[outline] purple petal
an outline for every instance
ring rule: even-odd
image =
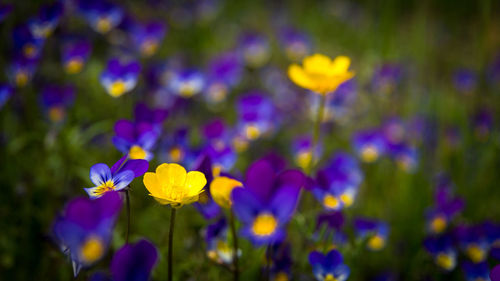
[[[275,174],[273,169],[269,162],[264,160],[258,160],[251,165],[248,169],[246,175],[245,187],[258,197],[261,202],[268,202],[269,198],[273,191],[273,187],[275,178]]]
[[[122,205],[122,201],[118,193],[114,191],[107,192],[101,197],[93,201],[97,206],[96,211],[97,215],[103,218],[110,218],[114,217],[118,214],[120,210]]]
[[[111,168],[111,173],[114,174],[115,174],[127,159],[128,157],[128,155],[125,155],[117,161]]]
[[[157,261],[158,256],[157,251],[153,244],[145,240],[141,240],[134,245],[126,245],[116,252],[111,263],[111,270],[114,281],[120,281],[135,280],[144,281],[148,280],[152,269]]]
[[[80,197],[72,200],[68,204],[65,210],[65,214],[66,220],[74,223],[86,229],[91,229],[95,227],[98,222],[98,218],[91,215],[94,211],[93,205],[91,200],[87,198]]]
[[[325,256],[321,253],[317,251],[314,251],[309,254],[309,263],[314,266],[315,265],[320,264],[322,265],[325,259]]]
[[[115,135],[119,137],[127,140],[131,142],[135,141],[135,128],[134,124],[130,121],[126,120],[120,120],[116,122],[114,127]]]
[[[493,281],[500,281],[500,265],[497,265],[491,270],[490,275],[490,279]]]
[[[298,200],[299,193],[300,189],[296,187],[292,186],[284,186],[277,192],[273,199],[271,203],[271,209],[277,218],[280,224],[286,223],[290,218],[295,210]]]
[[[234,188],[231,194],[233,211],[234,211],[236,215],[242,222],[249,223],[253,222],[253,219],[262,208],[261,204],[252,192],[251,192],[245,188]]]
[[[102,163],[98,163],[98,164],[93,165],[90,170],[90,178],[92,182],[93,183],[97,186],[99,186],[110,180],[111,180],[112,176],[111,171],[107,165]]]
[[[132,159],[130,160],[129,160],[121,167],[119,171],[124,171],[129,170],[133,172],[134,174],[134,178],[140,177],[141,176],[146,172],[147,172],[149,166],[149,162],[145,160],[139,159]]]
[[[333,267],[335,267],[343,262],[343,259],[341,254],[336,250],[332,250],[326,255],[325,259],[325,263],[332,266]]]
[[[134,178],[134,172],[130,170],[124,170],[122,171],[113,177],[114,184],[116,192],[126,187],[131,183]]]
[[[276,184],[278,187],[287,185],[288,186],[294,186],[298,189],[299,189],[305,186],[306,181],[306,177],[305,176],[301,171],[297,170],[286,170],[279,174],[276,181],[278,182]]]

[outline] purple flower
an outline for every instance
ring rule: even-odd
[[[91,43],[87,40],[77,40],[75,41],[69,42],[63,45],[62,52],[62,62],[64,66],[66,72],[70,74],[75,74],[81,72],[82,69],[89,57],[91,52]]]
[[[427,251],[431,254],[434,259],[435,263],[440,267],[448,271],[454,270],[457,260],[457,252],[453,245],[453,241],[449,235],[443,235],[441,236],[433,237],[429,237],[424,240],[424,245]]]
[[[96,31],[103,34],[107,33],[117,26],[123,20],[124,13],[121,7],[108,1],[98,0],[80,0],[78,8],[80,12],[85,19],[92,28]]]
[[[309,254],[309,263],[311,264],[314,276],[319,281],[328,281],[332,280],[343,281],[347,280],[350,274],[350,270],[348,266],[343,263],[343,258],[341,254],[336,250],[332,250],[325,255],[317,251],[314,251]]]
[[[472,125],[474,130],[474,134],[475,136],[478,140],[483,141],[487,140],[493,128],[493,117],[492,112],[488,110],[483,108],[473,116]]]
[[[490,275],[489,267],[487,262],[476,263],[472,263],[467,261],[462,264],[462,265],[465,275],[467,281],[489,280],[489,273]]]
[[[412,146],[405,144],[400,144],[400,145],[392,147],[392,153],[395,161],[399,168],[404,171],[409,172],[414,172],[418,165],[418,152],[416,148]]]
[[[241,232],[243,236],[249,239],[256,246],[280,242],[285,236],[284,226],[291,217],[295,210],[298,200],[300,189],[304,184],[305,178],[301,172],[296,170],[285,170],[277,174],[273,168],[272,163],[264,159],[256,161],[248,168],[244,184],[245,188],[238,188],[233,190],[231,195],[233,204],[233,210],[243,225]]]
[[[372,88],[375,93],[379,93],[387,95],[393,92],[398,85],[401,79],[402,75],[402,70],[400,66],[396,64],[387,63],[378,68],[375,72],[372,78]]]
[[[131,159],[144,159],[149,161],[153,156],[151,150],[154,146],[159,136],[159,132],[152,124],[144,122],[138,122],[138,123],[126,120],[120,120],[116,122],[114,127],[115,135],[112,140],[115,147],[124,154],[128,154]]]
[[[489,276],[491,280],[492,281],[496,281],[500,280],[500,265],[496,265],[491,271]]]
[[[110,168],[106,164],[100,163],[93,165],[90,170],[90,179],[95,186],[90,188],[84,188],[90,197],[94,199],[102,196],[110,191],[119,191],[127,187],[131,183],[134,178],[141,176],[147,171],[149,164],[147,161],[138,159],[128,159],[128,155],[125,155]]]
[[[268,39],[262,35],[257,33],[249,32],[241,36],[239,45],[239,49],[241,53],[241,55],[244,59],[247,65],[253,68],[257,68],[262,66],[267,63],[270,58],[271,54],[270,44]]]
[[[265,251],[267,251],[266,256],[271,259],[271,266],[270,270],[271,280],[279,281],[280,280],[290,280],[292,263],[291,248],[290,244],[286,242],[274,244]]]
[[[354,149],[363,162],[370,163],[376,161],[380,156],[384,154],[385,150],[385,142],[379,129],[365,129],[356,133],[353,138],[353,143]]]
[[[299,61],[304,57],[311,52],[311,44],[310,40],[306,34],[295,29],[290,27],[281,30],[279,38],[280,40],[281,46],[285,51],[286,56],[293,61]]]
[[[438,234],[443,232],[447,227],[452,219],[464,208],[464,201],[460,198],[453,195],[451,191],[452,187],[451,181],[446,175],[442,175],[438,177],[436,190],[435,193],[435,206],[429,210],[427,214],[428,228],[430,232]]]
[[[168,87],[174,94],[184,98],[189,98],[200,93],[204,89],[206,81],[204,75],[200,71],[193,69],[183,69],[185,70],[176,71],[171,74],[173,74],[169,81]]]
[[[163,23],[156,21],[152,21],[144,24],[138,24],[134,25],[131,31],[132,42],[133,42],[137,50],[144,56],[148,57],[154,55],[165,36],[166,31],[166,27]]]
[[[104,196],[95,200],[91,200],[87,198],[81,197],[74,199],[68,203],[62,216],[57,217],[53,225],[53,233],[56,241],[61,248],[62,252],[69,256],[72,262],[75,277],[81,268],[90,266],[102,258],[105,254],[112,237],[112,232],[118,215],[121,208],[122,202],[117,192],[107,192]]]
[[[195,160],[197,156],[194,152],[190,145],[190,140],[189,129],[185,127],[181,127],[174,130],[167,138],[163,139],[161,146],[162,153],[160,155],[160,160],[164,162],[171,163],[178,163],[184,166],[189,166]]]
[[[105,87],[107,93],[113,97],[118,97],[122,95],[127,92],[131,91],[136,85],[138,81],[138,76],[141,68],[137,61],[131,61],[127,63],[122,63],[118,58],[113,58],[108,61],[107,68],[101,73],[100,80],[101,84]]]
[[[475,263],[479,263],[484,261],[487,259],[488,255],[491,245],[486,234],[486,230],[483,225],[466,226],[462,225],[457,227],[454,229],[455,235],[458,241],[459,241],[460,247],[471,261]]]
[[[205,190],[200,194],[199,199],[194,205],[204,218],[208,220],[218,217],[221,213],[221,209],[217,203],[212,199],[210,191],[210,185],[214,177],[219,175],[220,171],[217,171],[213,165],[212,166],[212,161],[210,156],[204,153],[198,157],[198,158],[194,163],[192,170],[199,171],[203,173],[206,176],[207,182]]]
[[[237,160],[237,156],[233,148],[229,142],[229,136],[225,125],[222,119],[216,119],[206,124],[203,128],[203,134],[208,142],[203,149],[204,152],[209,155],[213,162],[214,168],[219,171],[229,171],[233,167]]]
[[[233,260],[234,251],[227,238],[228,226],[225,218],[222,217],[215,222],[211,224],[206,228],[205,235],[205,240],[207,244],[207,256],[212,260],[220,264],[231,264]],[[242,253],[238,248],[238,256]]]
[[[251,92],[246,94],[239,99],[237,107],[238,113],[238,133],[248,140],[255,140],[263,135],[271,133],[276,125],[276,113],[275,108],[270,98],[258,92]]]
[[[13,9],[13,5],[11,4],[2,4],[4,3],[0,4],[0,22],[4,21],[7,16],[11,13]]]
[[[313,152],[312,151],[312,138],[309,134],[305,136],[300,136],[296,138],[293,142],[291,151],[293,152],[295,162],[300,168],[305,169],[308,167],[313,160],[316,160],[315,164],[322,154],[323,148],[321,144],[317,144]]]
[[[454,86],[458,92],[465,93],[470,93],[474,91],[476,89],[477,85],[477,74],[471,70],[469,69],[459,69],[454,73],[453,78],[453,82]]]
[[[317,172],[316,178],[312,184],[312,192],[316,198],[320,201],[326,210],[338,210],[349,207],[353,204],[363,177],[357,160],[351,156],[343,152],[337,152],[325,167],[321,169]]]
[[[325,212],[318,215],[316,222],[316,228],[315,226],[316,231],[320,229],[322,225],[326,225],[328,229],[339,230],[343,227],[345,220],[343,215],[342,212],[338,211],[333,211],[335,212]]]
[[[240,82],[244,69],[240,57],[233,53],[224,53],[214,58],[209,65],[207,78],[208,82],[206,87],[205,96],[208,103],[212,104],[216,104],[226,100],[227,96],[232,88]]]
[[[44,38],[40,38],[34,37],[32,33],[28,27],[24,25],[16,27],[13,32],[13,38],[15,53],[19,54],[20,56],[29,60],[34,60],[39,58],[41,54],[44,43]]]
[[[7,75],[9,78],[10,82],[20,88],[26,86],[31,80],[33,76],[37,66],[37,60],[33,59],[28,59],[19,55],[18,57],[14,58],[13,62],[9,66],[7,71]]]
[[[160,108],[150,108],[143,103],[138,103],[135,107],[134,114],[136,123],[147,123],[151,124],[161,130],[161,126],[165,119],[168,117],[169,113],[166,109]]]
[[[146,240],[141,240],[134,244],[127,244],[121,248],[115,253],[111,262],[111,272],[114,281],[145,281],[150,280],[151,272],[158,259],[158,253],[156,247],[150,242]]]
[[[4,106],[14,91],[13,87],[7,84],[0,84],[0,109]]]
[[[373,251],[377,251],[383,249],[387,243],[389,232],[389,227],[387,223],[380,221],[372,219],[364,218],[357,218],[354,222],[354,224],[358,238],[363,240],[367,238],[367,248]]]
[[[31,32],[35,38],[47,38],[53,31],[56,27],[63,13],[63,7],[62,3],[56,3],[49,5],[44,6],[40,9],[39,13],[36,17],[32,18],[28,21],[28,25]]]
[[[51,85],[43,88],[42,94],[42,104],[50,120],[55,123],[60,122],[65,119],[67,108],[73,104],[74,100],[74,88],[71,86],[63,86]]]

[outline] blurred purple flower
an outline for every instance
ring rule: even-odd
[[[141,67],[137,61],[131,61],[126,63],[122,63],[119,59],[113,58],[108,61],[106,69],[102,72],[100,76],[100,80],[101,84],[106,88],[107,93],[113,97],[118,97],[122,95],[127,92],[131,91],[136,85],[138,81],[138,77]]]
[[[332,250],[325,255],[317,251],[314,251],[309,254],[309,263],[311,264],[314,276],[319,281],[327,281],[331,280],[344,281],[348,278],[350,274],[350,270],[348,266],[343,263],[343,259],[341,254],[336,250]]]
[[[113,281],[145,281],[150,280],[151,271],[157,262],[158,258],[158,253],[156,247],[150,242],[146,240],[141,240],[134,244],[127,244],[121,248],[115,253],[111,262],[111,270],[113,278]]]
[[[55,123],[63,121],[65,119],[66,113],[67,108],[73,104],[74,100],[75,92],[73,86],[66,86],[50,85],[44,87],[41,94],[42,104],[46,113],[51,121]]]
[[[84,66],[90,55],[92,46],[88,40],[77,40],[69,42],[63,45],[62,52],[62,62],[64,66],[66,72],[70,74],[75,74],[81,72]]]

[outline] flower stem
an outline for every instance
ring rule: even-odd
[[[168,281],[172,281],[172,274],[173,270],[172,266],[173,242],[173,237],[175,222],[176,210],[175,208],[171,208],[170,225],[169,229],[168,244]]]
[[[271,245],[269,244],[266,249],[265,260],[266,258],[265,276],[265,280],[268,281],[270,280],[270,272],[271,254]]]
[[[325,109],[326,99],[326,95],[321,93],[320,98],[320,102],[316,113],[316,117],[315,122],[313,128],[313,137],[311,147],[311,159],[307,166],[305,170],[306,174],[310,174],[312,170],[315,161],[316,161],[315,157],[315,153],[316,147],[319,141],[320,132],[321,124],[322,122]]]
[[[233,265],[234,281],[238,281],[239,279],[239,275],[238,254],[238,241],[236,229],[234,213],[231,209],[230,216],[230,225],[233,238]]]
[[[127,189],[125,190],[126,200],[127,220],[126,239],[125,237],[126,243],[127,245],[129,242],[129,237],[131,220],[130,209],[130,201],[129,190]]]

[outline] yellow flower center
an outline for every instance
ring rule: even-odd
[[[368,145],[362,148],[361,157],[363,161],[367,163],[371,163],[377,160],[378,156],[379,156],[378,151],[375,147],[371,145]]]
[[[324,281],[337,281],[337,280],[334,276],[333,274],[327,274],[324,279]]]
[[[252,226],[252,232],[257,236],[268,236],[274,233],[276,229],[278,224],[276,219],[272,214],[268,213],[263,213],[259,215],[255,218],[255,219]]]
[[[454,258],[451,256],[444,253],[439,253],[436,258],[436,263],[443,268],[449,270],[453,268],[455,264]]]
[[[28,81],[28,77],[27,73],[23,71],[19,71],[16,75],[15,77],[16,83],[17,86],[22,87],[26,85]]]
[[[23,49],[24,55],[28,58],[32,58],[36,56],[37,51],[36,47],[32,44],[26,44]]]
[[[354,200],[353,196],[351,194],[345,193],[340,196],[340,200],[341,200],[345,207],[349,207],[353,204]]]
[[[212,169],[212,173],[213,177],[218,177],[220,174],[222,170],[222,166],[217,164],[213,165]]]
[[[130,159],[145,159],[147,155],[147,153],[144,149],[137,145],[133,145],[130,149],[129,151],[129,155]]]
[[[466,250],[466,252],[469,257],[474,263],[478,263],[484,260],[486,255],[485,251],[475,244],[471,244],[473,245],[468,246]]]
[[[219,102],[225,99],[227,95],[227,89],[225,85],[220,83],[216,83],[216,84],[211,85],[208,90],[208,93],[211,100],[215,102]]]
[[[312,160],[312,155],[310,151],[305,151],[301,152],[297,155],[296,160],[298,166],[304,169],[307,167],[309,167],[309,165]]]
[[[98,237],[96,236],[90,236],[85,242],[81,248],[80,251],[80,256],[83,261],[87,263],[92,263],[96,261],[100,258],[101,258],[104,253],[104,244],[102,240]]]
[[[259,137],[261,133],[258,127],[254,125],[247,125],[245,128],[245,133],[246,137],[250,140],[254,140],[258,138]]]
[[[289,280],[288,276],[286,272],[278,272],[274,277],[274,281],[287,281]]]
[[[48,113],[50,120],[54,122],[58,122],[62,120],[64,118],[65,114],[64,108],[58,106],[54,106],[50,108]]]
[[[112,83],[109,89],[109,94],[114,97],[118,97],[125,93],[126,89],[126,85],[124,81],[120,79]]]
[[[115,189],[114,182],[111,180],[110,180],[99,186],[92,191],[92,196],[96,197],[100,197],[103,194],[109,191],[111,191]]]
[[[111,24],[110,20],[106,17],[101,17],[98,21],[96,26],[98,31],[101,33],[105,33],[109,32],[111,28]]]
[[[335,196],[328,194],[323,198],[323,204],[326,208],[331,209],[335,209],[339,207],[340,203],[340,202]]]
[[[141,46],[141,53],[146,56],[151,56],[155,53],[158,48],[158,43],[154,40],[146,40]]]
[[[183,156],[183,152],[179,147],[175,147],[171,149],[170,149],[169,153],[170,159],[172,162],[180,162]]]
[[[445,217],[441,215],[437,215],[432,221],[430,226],[431,226],[432,231],[436,233],[440,233],[444,231],[447,225],[447,222]]]
[[[70,74],[74,74],[78,73],[82,70],[83,66],[83,61],[79,58],[73,58],[66,63],[65,68],[66,72]]]
[[[240,153],[246,151],[249,145],[248,141],[241,137],[235,137],[232,142],[233,146],[236,151]]]
[[[188,98],[193,96],[196,92],[196,88],[192,85],[189,83],[183,83],[180,88],[179,92],[182,97]]]
[[[385,245],[385,239],[379,235],[375,235],[369,239],[367,244],[369,248],[376,251],[382,249]]]

